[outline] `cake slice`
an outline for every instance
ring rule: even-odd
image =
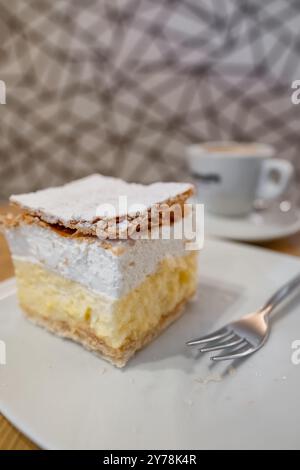
[[[163,203],[171,206],[171,201],[177,201],[181,205],[193,191],[190,185],[174,183],[161,183],[149,186],[133,185],[99,175],[95,175],[59,188],[53,188],[25,195],[14,196],[10,199],[21,207],[22,211],[18,216],[7,216],[4,221],[5,231],[15,267],[20,305],[29,319],[57,334],[72,339],[97,352],[117,366],[122,367],[135,352],[150,341],[179,316],[186,301],[194,294],[196,286],[197,252],[186,250],[186,243],[184,239],[153,237],[142,237],[143,232],[139,231],[140,236],[135,239],[103,239],[97,235],[97,222],[102,222],[101,213],[95,214],[99,205],[109,202],[115,204],[117,196],[124,196],[136,202],[138,197],[146,210],[137,214],[116,212],[116,223],[127,221],[127,228],[137,216],[149,221],[149,212],[152,206],[161,207]],[[163,224],[163,220],[159,218],[156,225]]]

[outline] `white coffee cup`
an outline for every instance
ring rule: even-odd
[[[294,174],[294,168],[289,161],[277,158],[273,159],[275,152],[272,146],[259,143],[245,143],[222,141],[190,145],[187,149],[187,155],[189,168],[196,181],[198,188],[198,202],[203,202],[208,210],[216,214],[228,216],[242,216],[252,211],[255,200],[270,200],[278,198],[285,192]]]

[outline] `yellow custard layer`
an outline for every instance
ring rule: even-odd
[[[86,328],[103,341],[108,346],[115,349],[121,348],[125,345],[137,341],[158,326],[164,317],[174,310],[179,304],[190,297],[196,291],[197,273],[197,252],[191,252],[183,256],[177,257],[167,257],[161,262],[157,271],[149,276],[136,288],[120,299],[114,299],[91,291],[79,283],[68,279],[48,270],[44,266],[25,261],[14,259],[20,303],[24,310],[31,311],[43,318],[55,321],[61,321]]]

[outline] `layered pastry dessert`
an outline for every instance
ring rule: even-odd
[[[186,239],[141,236],[149,229],[151,208],[155,207],[157,215],[150,230],[159,231],[165,220],[161,215],[161,209],[177,203],[181,207],[192,194],[194,188],[190,184],[170,183],[158,183],[151,185],[129,184],[117,179],[94,175],[63,186],[11,197],[11,202],[20,208],[18,215],[8,215],[3,222],[6,236],[11,250],[17,280],[19,302],[26,316],[35,323],[61,336],[77,341],[89,349],[97,352],[117,366],[122,367],[134,353],[149,342],[182,313],[182,307],[195,292],[196,286],[197,252],[186,250]],[[137,211],[118,207],[118,201],[126,195],[129,208],[132,203],[140,203],[144,208]],[[130,230],[134,225],[137,237],[130,237]],[[107,210],[107,205],[116,207],[115,214]]]

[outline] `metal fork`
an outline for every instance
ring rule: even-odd
[[[300,285],[300,274],[283,286],[276,292],[273,295],[264,306],[257,311],[253,313],[243,317],[239,320],[228,324],[222,328],[208,335],[188,341],[186,344],[189,346],[197,346],[201,345],[200,352],[204,353],[208,352],[221,351],[221,355],[212,356],[210,360],[217,361],[228,360],[242,358],[254,353],[263,347],[269,337],[270,329],[269,317],[272,311]]]

